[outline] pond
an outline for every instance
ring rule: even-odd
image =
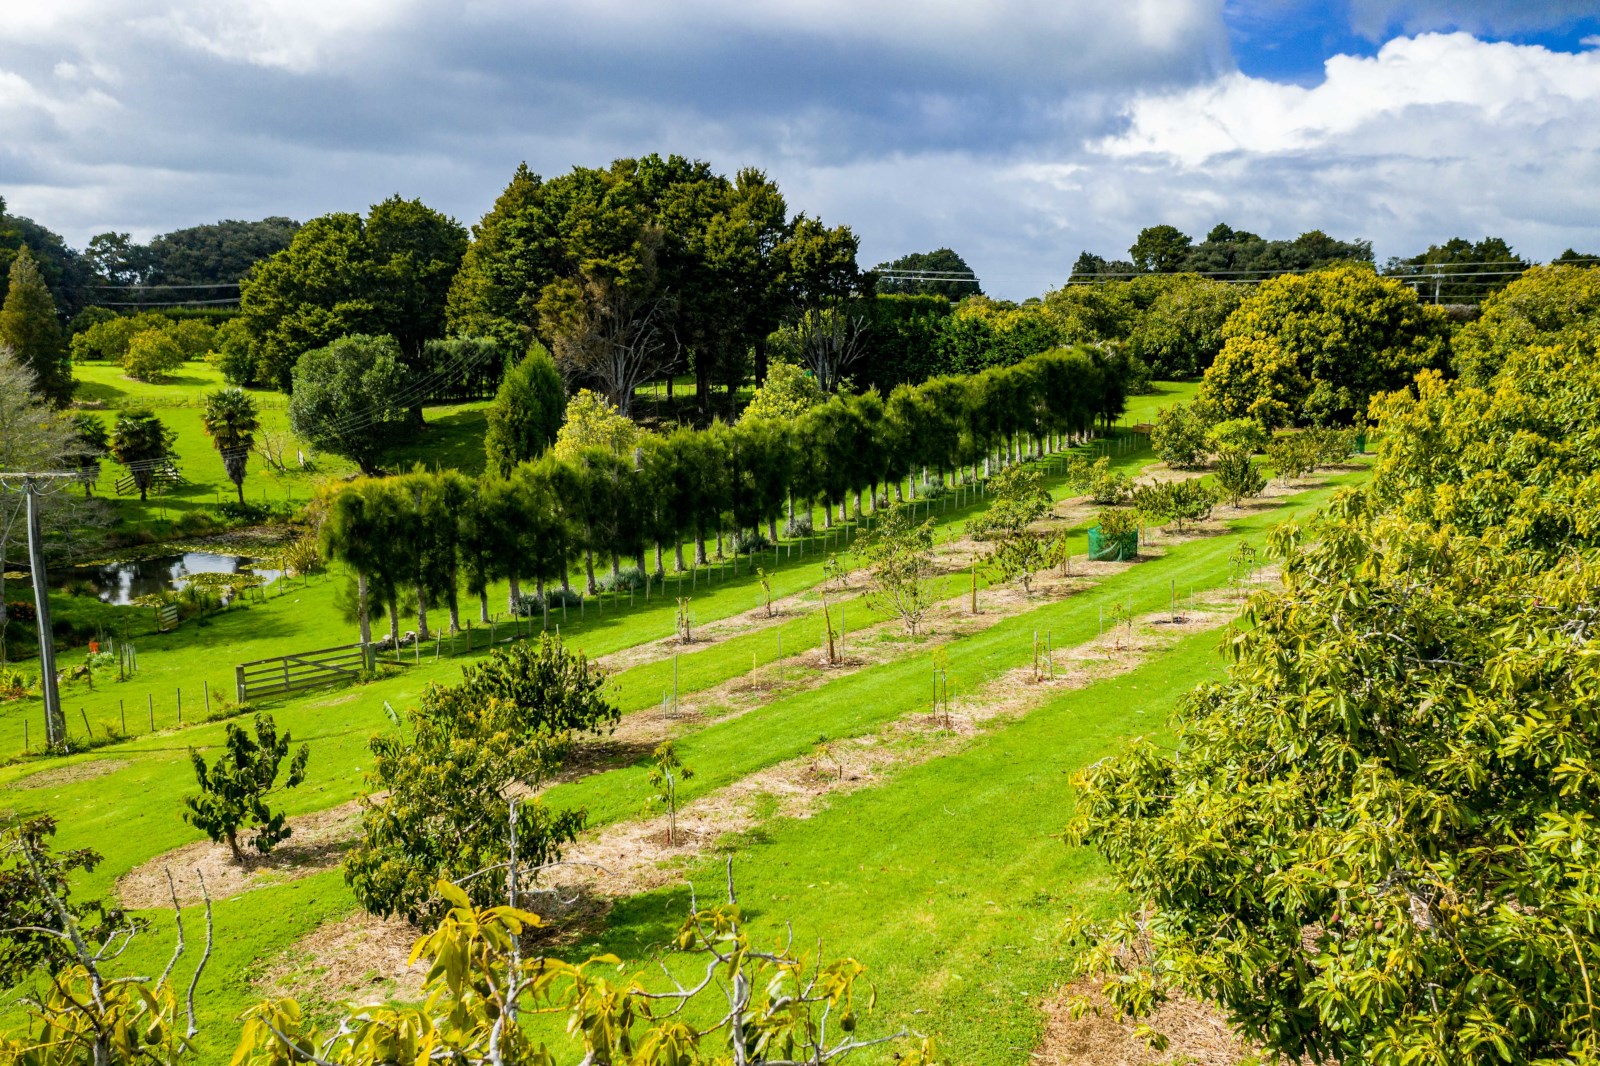
[[[256,567],[250,557],[202,552],[188,552],[181,555],[162,556],[130,561],[66,568],[50,571],[50,585],[57,590],[86,586],[101,600],[112,605],[125,605],[142,596],[184,588],[194,574],[231,574],[250,570],[268,585],[282,575],[279,570]]]

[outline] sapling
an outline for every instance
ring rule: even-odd
[[[665,741],[657,746],[652,753],[653,765],[649,775],[650,783],[657,793],[656,799],[667,808],[669,816],[669,846],[676,846],[676,790],[679,782],[694,777],[694,771],[681,762],[671,741]]]
[[[185,798],[184,820],[205,832],[214,843],[228,843],[234,862],[243,863],[245,858],[239,837],[241,830],[254,826],[257,831],[247,844],[264,855],[292,834],[281,811],[272,812],[266,798],[280,788],[276,784],[284,757],[289,754],[292,737],[287,731],[279,738],[271,715],[257,715],[254,720],[254,739],[235,723],[226,724],[226,749],[209,768],[202,754],[191,749],[190,756],[201,792]],[[296,788],[304,779],[310,746],[304,744],[293,755],[282,789]]]

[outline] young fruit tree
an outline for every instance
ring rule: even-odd
[[[1215,484],[1222,498],[1234,507],[1238,507],[1244,499],[1257,497],[1264,491],[1267,481],[1254,462],[1250,451],[1243,448],[1229,448],[1218,452],[1215,469]]]
[[[276,784],[283,760],[289,753],[292,737],[287,731],[280,738],[271,715],[257,715],[254,720],[254,739],[235,723],[226,725],[226,749],[209,768],[200,752],[191,749],[190,756],[201,793],[185,798],[184,820],[207,834],[213,842],[227,844],[235,862],[242,863],[245,859],[239,833],[254,826],[256,833],[246,844],[264,855],[292,834],[282,813],[270,810],[266,798],[281,789]],[[304,780],[310,747],[304,744],[293,755],[281,790],[296,788]]]
[[[994,499],[986,513],[968,525],[969,533],[992,544],[985,561],[999,573],[1002,581],[1020,580],[1025,595],[1031,594],[1031,582],[1035,573],[1046,565],[1048,547],[1046,537],[1031,527],[1051,512],[1052,500],[1038,471],[1030,467],[1018,465],[1007,468],[991,480]]]
[[[681,781],[692,779],[694,771],[682,763],[672,742],[666,740],[653,750],[649,782],[656,793],[655,800],[665,807],[669,816],[669,846],[676,846],[677,787]]]
[[[28,944],[51,944],[37,960],[50,978],[27,989],[28,972],[20,973],[10,984],[24,988],[11,1007],[26,1020],[0,1033],[0,1062],[49,1066],[109,1066],[126,1063],[171,1066],[195,1050],[192,1040],[198,1033],[194,996],[213,951],[212,903],[201,876],[206,933],[201,956],[190,974],[184,1004],[188,1027],[182,1027],[175,969],[185,954],[184,915],[173,892],[175,946],[158,978],[131,975],[119,960],[147,925],[116,912],[102,914],[71,903],[65,873],[90,866],[76,860],[92,852],[51,855],[43,838],[54,830],[44,819],[13,826],[0,834],[0,869],[4,869],[6,902],[12,907],[4,917],[27,922],[27,930],[9,929],[6,936],[28,932]],[[7,958],[7,972],[22,964],[28,953]]]
[[[915,522],[912,507],[897,503],[879,517],[877,525],[858,541],[857,549],[868,575],[867,601],[875,610],[886,610],[899,617],[909,634],[914,635],[936,598],[932,580],[937,572],[933,555],[934,519]]]
[[[403,729],[373,738],[360,838],[345,860],[344,875],[359,902],[370,912],[384,916],[401,915],[413,921],[439,917],[450,909],[437,890],[438,882],[465,879],[477,871],[510,861],[505,820],[508,798],[546,782],[581,736],[602,734],[614,725],[619,711],[601,695],[605,676],[580,653],[568,651],[558,638],[543,633],[536,641],[513,645],[464,670],[463,681],[451,686],[431,685],[425,690],[419,707],[406,711]],[[552,809],[536,798],[516,805],[517,861],[532,870],[559,858],[561,846],[573,840],[584,825],[584,812]],[[494,900],[493,879],[479,878],[464,882],[468,896],[486,907]]]

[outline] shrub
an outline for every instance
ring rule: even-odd
[[[254,720],[254,739],[232,722],[226,726],[226,749],[209,768],[201,754],[191,749],[190,756],[201,793],[186,798],[184,820],[205,832],[213,842],[226,842],[236,863],[245,860],[239,839],[240,831],[253,825],[257,830],[248,845],[265,854],[291,834],[282,812],[271,812],[265,799],[274,791],[283,758],[288,754],[292,739],[287,731],[279,738],[271,715],[257,715]],[[310,748],[303,744],[292,758],[283,789],[295,788],[303,781]]]
[[[1310,432],[1279,434],[1267,445],[1267,460],[1285,482],[1299,479],[1313,471],[1316,467],[1321,449],[1321,441]]]
[[[1102,456],[1092,464],[1080,457],[1072,460],[1067,469],[1067,482],[1073,490],[1087,495],[1096,503],[1107,506],[1112,506],[1126,502],[1132,493],[1132,479],[1128,475],[1112,470],[1109,457]]]
[[[437,886],[508,860],[506,790],[537,790],[560,766],[578,735],[609,731],[620,714],[602,695],[605,677],[580,653],[568,652],[558,639],[542,633],[537,640],[494,650],[484,662],[465,668],[462,682],[452,686],[430,685],[419,707],[406,712],[407,730],[373,738],[361,838],[345,860],[344,875],[359,902],[370,912],[419,920],[447,909]],[[556,859],[585,823],[583,811],[555,811],[534,797],[516,806],[519,859],[533,868]],[[497,903],[503,878],[475,877],[462,886],[478,905]]]
[[[644,589],[646,585],[646,574],[636,566],[626,566],[613,573],[607,572],[600,577],[598,584],[601,590],[607,592],[624,592]]]
[[[812,535],[814,531],[811,513],[796,513],[786,524],[784,528],[784,535],[791,538],[808,537]]]
[[[770,541],[758,530],[745,530],[741,529],[734,532],[730,539],[732,551],[736,554],[753,554],[771,549]]]
[[[1216,483],[1221,497],[1237,508],[1244,499],[1258,497],[1266,486],[1266,479],[1254,462],[1250,451],[1243,448],[1228,448],[1219,453],[1216,462]]]
[[[1105,537],[1115,539],[1135,533],[1139,530],[1139,515],[1137,511],[1127,508],[1109,507],[1098,512],[1095,523]]]

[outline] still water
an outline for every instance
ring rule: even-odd
[[[190,552],[185,554],[90,566],[80,566],[50,572],[52,587],[59,588],[87,584],[103,602],[124,606],[140,596],[183,588],[192,575],[207,573],[230,574],[245,570],[253,571],[268,585],[281,575],[281,571],[253,566],[255,560],[247,557],[200,552]]]

